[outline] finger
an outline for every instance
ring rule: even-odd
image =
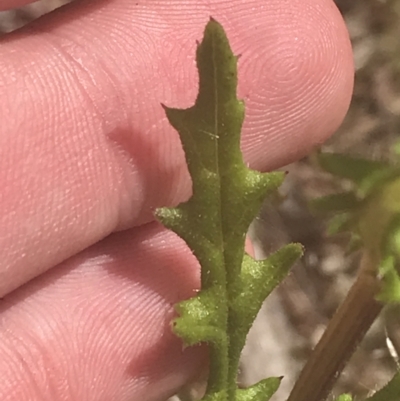
[[[32,3],[37,0],[0,0],[0,11],[5,10],[16,8],[23,6],[27,4]]]
[[[195,39],[200,39],[207,20],[211,14],[225,26],[235,53],[242,54],[239,65],[239,95],[247,103],[247,115],[243,131],[243,148],[246,160],[252,167],[267,170],[299,157],[331,134],[343,117],[349,101],[352,83],[352,61],[347,34],[339,14],[330,1],[297,0],[292,2],[290,8],[282,7],[281,1],[184,2],[133,2],[125,0],[76,3],[3,40],[0,52],[0,85],[2,89],[4,117],[0,129],[0,181],[3,185],[0,200],[1,215],[0,248],[8,250],[0,263],[0,295],[5,293],[114,231],[150,220],[154,207],[186,200],[190,193],[190,182],[178,136],[167,123],[160,102],[176,107],[189,107],[196,97]]]
[[[184,350],[182,343],[172,332],[170,324],[173,313],[173,304],[193,295],[193,289],[198,287],[198,265],[182,240],[153,223],[148,226],[115,235],[34,280],[6,297],[1,304],[0,349],[0,399],[6,401],[59,401],[68,399],[72,401],[125,400],[149,401],[166,399],[197,373],[206,361],[207,353],[205,347],[195,347]]]

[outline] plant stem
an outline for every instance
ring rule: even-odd
[[[324,401],[331,391],[336,380],[365,334],[381,311],[383,306],[376,298],[380,288],[380,284],[377,274],[377,258],[372,257],[370,253],[365,251],[362,258],[359,272],[356,280],[344,301],[329,323],[322,337],[306,363],[287,401]]]

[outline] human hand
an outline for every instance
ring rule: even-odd
[[[0,269],[1,322],[0,327],[0,399],[5,401],[44,400],[111,401],[165,399],[197,372],[205,360],[202,346],[184,350],[169,328],[174,303],[193,294],[198,285],[198,265],[182,241],[153,221],[152,212],[156,206],[177,204],[190,196],[190,180],[177,133],[168,125],[160,103],[175,107],[191,107],[196,95],[195,41],[200,39],[210,14],[224,25],[235,53],[240,55],[238,96],[246,101],[246,115],[242,145],[246,161],[255,169],[269,170],[298,159],[336,130],[347,109],[351,95],[353,75],[351,51],[344,23],[331,0],[282,0],[181,1],[83,0],[54,12],[22,30],[3,37],[0,43],[1,124],[0,129],[0,247],[2,254]],[[0,0],[0,8],[14,7],[27,1]]]

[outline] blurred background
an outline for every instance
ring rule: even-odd
[[[256,248],[257,256],[262,257],[282,245],[291,241],[301,242],[306,248],[305,256],[295,267],[291,274],[266,302],[249,335],[242,359],[240,378],[241,384],[248,385],[268,376],[285,376],[280,389],[273,401],[285,400],[302,366],[324,330],[329,319],[345,296],[353,281],[357,270],[359,255],[346,253],[347,237],[343,235],[332,237],[326,236],[326,220],[313,215],[308,209],[308,200],[345,187],[346,182],[333,182],[329,176],[315,167],[309,157],[285,168],[290,172],[282,189],[284,197],[278,208],[267,203],[251,228],[251,232]],[[391,149],[398,139],[400,130],[400,0],[336,0],[337,5],[345,18],[352,40],[356,70],[356,81],[352,104],[344,123],[335,135],[323,146],[324,150],[363,156],[376,160],[390,160],[394,158]],[[349,392],[362,397],[379,388],[388,381],[396,369],[396,362],[387,346],[387,333],[393,339],[400,338],[400,332],[396,318],[380,318],[371,329],[341,376],[335,388],[335,394]],[[63,0],[43,0],[17,10],[0,12],[0,33],[9,32],[67,2]],[[187,399],[196,398],[205,385],[201,380],[181,396]]]

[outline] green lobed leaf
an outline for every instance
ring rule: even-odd
[[[400,169],[398,164],[393,165],[337,154],[325,154],[318,155],[321,166],[333,175],[353,181],[354,185],[354,191],[335,195],[316,200],[312,206],[316,209],[326,212],[339,212],[335,217],[330,229],[335,232],[351,231],[352,241],[351,248],[357,249],[362,245],[372,264],[368,273],[375,275],[379,280],[379,293],[375,296],[377,300],[386,303],[400,303]],[[366,400],[368,401],[400,401],[400,377],[397,373],[392,380],[382,389]],[[352,401],[352,396],[344,394],[336,399],[336,401]]]
[[[187,346],[206,341],[210,346],[210,370],[208,384],[204,400],[216,401],[253,400],[267,401],[279,383],[274,379],[268,379],[248,389],[238,389],[236,381],[240,353],[248,331],[264,299],[287,272],[290,266],[302,251],[300,245],[290,245],[277,252],[264,262],[254,261],[244,253],[245,239],[250,223],[256,216],[266,196],[276,190],[286,175],[282,172],[262,173],[249,169],[244,162],[240,148],[240,137],[244,114],[244,104],[236,98],[237,76],[237,59],[233,54],[223,28],[211,18],[205,30],[202,42],[198,45],[196,58],[199,75],[199,92],[194,106],[184,110],[164,107],[169,122],[179,133],[192,181],[193,196],[187,201],[174,208],[161,208],[156,211],[156,216],[165,226],[178,234],[189,246],[201,265],[201,290],[196,297],[177,304],[178,317],[173,324],[174,331],[181,337]]]
[[[400,302],[400,277],[399,272],[400,240],[400,170],[398,166],[362,159],[358,159],[339,154],[329,154],[323,153],[318,156],[322,166],[333,174],[353,180],[358,186],[355,191],[331,195],[314,200],[311,205],[315,210],[327,212],[338,212],[331,221],[329,227],[329,233],[334,234],[346,231],[352,231],[352,236],[349,251],[356,250],[363,246],[378,262],[377,272],[381,280],[382,287],[377,299],[384,302]]]
[[[328,227],[328,235],[333,235],[347,231],[351,229],[353,224],[352,217],[350,213],[337,213],[330,221]]]
[[[370,160],[362,158],[358,158],[342,154],[328,153],[321,153],[317,155],[318,163],[324,170],[338,177],[344,178],[348,179],[361,186],[369,187],[369,181],[375,182],[381,174],[385,174],[388,169],[388,165],[382,162]]]
[[[232,337],[237,347],[232,353],[236,351],[235,355],[238,359],[241,350],[244,345],[245,338],[261,307],[263,302],[272,291],[285,277],[296,260],[300,258],[303,252],[303,247],[299,244],[288,244],[271,255],[265,260],[257,261],[246,254],[243,262],[241,275],[242,283],[242,290],[238,297],[232,303],[232,310],[230,323],[232,327]]]

